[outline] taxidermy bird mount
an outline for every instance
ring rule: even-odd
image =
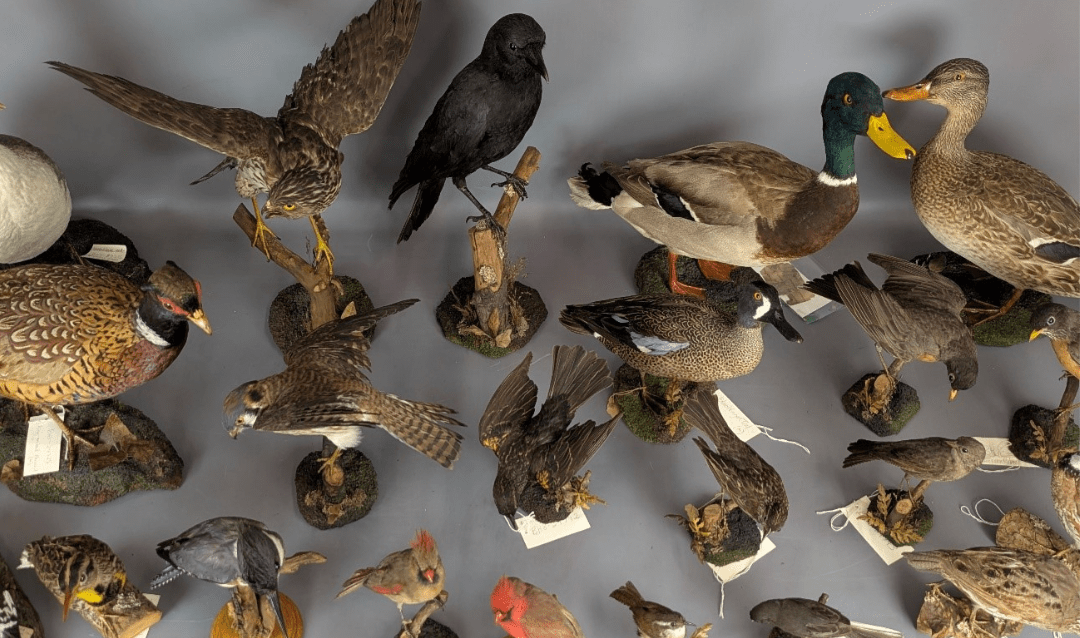
[[[508,227],[520,198],[517,189],[507,186],[493,217],[500,228],[494,228],[485,217],[469,230],[474,270],[471,284],[468,277],[460,280],[438,307],[437,317],[447,339],[453,342],[493,358],[504,356],[525,346],[547,315],[546,308],[536,291],[516,281],[523,269],[522,262],[511,264],[507,251]],[[527,182],[538,169],[541,155],[537,149],[529,146],[516,166],[513,177]]]

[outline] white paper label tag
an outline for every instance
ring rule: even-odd
[[[161,596],[157,594],[142,594],[145,599],[149,600],[152,604],[156,606],[159,601]],[[151,627],[148,627],[134,637],[135,638],[147,638]]]
[[[23,626],[19,626],[20,638],[33,638],[34,634],[34,630],[30,628]]]
[[[531,549],[582,531],[589,529],[590,525],[582,509],[578,507],[564,520],[547,524],[536,521],[532,515],[521,517],[515,519],[519,532],[527,548]]]
[[[848,521],[886,564],[890,565],[902,558],[904,554],[914,551],[912,546],[895,546],[884,536],[875,529],[867,522],[861,518],[867,512],[870,501],[870,496],[863,497],[844,507],[840,511]]]
[[[28,425],[22,475],[26,477],[54,472],[60,470],[63,438],[63,433],[53,420],[48,416],[43,414],[32,417],[29,421]],[[64,416],[62,408],[58,408],[54,411],[62,420]]]
[[[773,550],[777,546],[766,536],[761,542],[757,553],[753,556],[719,567],[706,562],[706,564],[713,573],[715,578],[722,583],[727,583],[746,573],[753,564]]]
[[[91,259],[118,263],[123,261],[126,257],[127,253],[127,246],[123,244],[93,244],[90,250],[82,256]]]
[[[730,428],[740,440],[746,442],[761,433],[761,428],[755,424],[720,390],[716,390],[715,394],[717,398],[719,409],[722,415]]]
[[[1039,467],[1034,464],[1023,461],[1014,455],[1010,448],[1008,439],[997,437],[973,437],[984,446],[986,453],[982,465],[987,466],[1026,467]]]
[[[802,289],[801,285],[810,279],[825,274],[823,269],[809,256],[786,264],[776,264],[769,266],[754,268],[764,279],[778,290],[781,300],[807,323],[812,323],[838,310],[842,305]]]

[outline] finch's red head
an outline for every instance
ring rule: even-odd
[[[528,608],[528,601],[524,596],[524,583],[518,579],[513,577],[503,576],[496,585],[491,596],[491,606],[494,617],[494,622],[514,638],[528,638],[523,625],[522,620]]]

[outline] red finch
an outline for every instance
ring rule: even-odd
[[[494,616],[494,622],[513,638],[583,638],[583,632],[573,615],[552,595],[533,585],[514,577],[503,576],[496,585],[491,596],[491,605]]]
[[[343,590],[336,596],[339,598],[362,586],[382,595],[396,603],[404,624],[403,605],[424,603],[433,599],[443,590],[445,571],[434,539],[427,531],[420,529],[408,548],[388,555],[375,567],[358,569],[343,585]]]

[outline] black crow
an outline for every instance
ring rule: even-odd
[[[541,78],[549,77],[541,54],[547,38],[545,32],[531,16],[518,13],[505,16],[496,22],[488,32],[480,55],[457,74],[422,128],[389,197],[390,209],[402,193],[419,184],[411,211],[397,241],[407,240],[430,215],[447,177],[493,223],[491,215],[467,189],[466,177],[481,167],[507,179],[498,186],[510,184],[524,197],[524,183],[506,172],[492,167],[489,163],[502,159],[517,147],[532,123],[539,107],[542,94]]]

